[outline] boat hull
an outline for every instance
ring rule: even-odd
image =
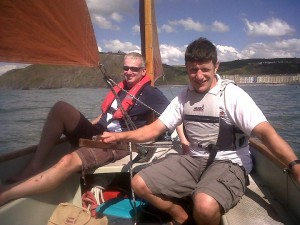
[[[282,165],[271,158],[268,151],[265,151],[264,147],[252,142],[250,147],[254,162],[254,168],[250,175],[250,184],[247,188],[246,193],[238,205],[222,216],[222,220],[221,224],[237,225],[241,224],[252,225],[254,221],[259,221],[259,224],[300,224],[300,209],[297,204],[300,198],[299,186],[288,173],[284,173]],[[35,225],[46,224],[52,213],[58,204],[62,202],[69,202],[81,206],[82,183],[80,178],[82,174],[78,173],[73,175],[57,188],[52,191],[11,201],[0,208],[0,217],[1,225],[13,225],[26,224]],[[119,174],[130,184],[130,157],[128,156],[122,159],[103,167],[90,171],[87,175],[94,183],[91,185],[104,185],[103,182]],[[16,174],[27,164],[34,153],[36,147],[30,147],[12,155],[0,156],[0,177],[3,183],[7,178]],[[169,154],[176,154],[181,152],[177,145],[163,146],[160,148],[155,148],[154,154],[144,162],[138,162],[134,164],[132,169],[134,173],[138,171],[152,162]],[[63,155],[69,152],[71,148],[70,144],[66,141],[62,141],[53,149],[48,166],[53,165]],[[132,220],[127,220],[115,218],[110,218],[110,224],[132,224]],[[166,224],[167,219],[163,218],[163,222],[143,222],[138,224]],[[133,159],[137,158],[137,153],[133,152]],[[124,184],[124,180],[119,180],[120,184]]]

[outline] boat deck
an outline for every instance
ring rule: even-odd
[[[295,224],[289,220],[285,213],[283,209],[273,198],[269,192],[263,186],[259,187],[257,179],[254,173],[249,177],[250,181],[250,185],[247,187],[246,192],[242,199],[235,207],[225,214],[222,218],[222,222],[224,225],[229,224],[229,225],[252,224],[270,224],[274,225],[291,224]]]

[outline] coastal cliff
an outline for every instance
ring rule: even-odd
[[[0,77],[0,88],[5,89],[41,89],[62,88],[66,87],[71,88],[91,88],[106,87],[103,77],[98,68],[92,68],[69,66],[39,65],[31,65],[21,69],[17,69],[9,71]],[[218,73],[224,78],[232,79],[239,83],[300,83],[300,58],[285,58],[283,59],[255,59],[237,60],[229,62],[221,62]],[[184,65],[172,66],[163,64],[164,76],[160,78],[156,81],[156,85],[183,85],[188,83],[188,79]],[[101,63],[105,66],[107,73],[117,82],[123,79],[122,74],[122,66],[124,53],[100,53]]]

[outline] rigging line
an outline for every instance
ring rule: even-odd
[[[115,91],[113,87],[115,83],[109,75],[107,75],[106,70],[103,64],[99,64],[99,68],[103,76],[104,81],[108,84],[110,88],[116,99],[117,103],[120,108],[123,115],[124,115],[124,119],[123,117],[126,126],[128,130],[135,130],[136,128],[135,124],[134,123],[128,114],[125,110],[121,103],[121,101],[119,97]],[[120,87],[119,88],[122,90]]]
[[[170,84],[169,83],[169,82],[166,75],[165,74],[163,70],[162,78],[163,76],[163,81],[165,81],[166,85],[168,88],[172,96],[173,99],[175,96],[176,96],[173,91]]]

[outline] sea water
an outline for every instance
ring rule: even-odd
[[[94,89],[81,88],[75,89],[62,88],[62,89],[24,90],[0,90],[0,154],[10,152],[30,146],[38,143],[44,122],[51,107],[54,103],[61,100],[66,101],[74,106],[84,114],[88,118],[94,118],[100,114],[100,104],[108,90],[104,88]],[[240,85],[254,100],[264,113],[269,121],[275,128],[280,135],[293,147],[296,152],[300,153],[300,93],[300,85]],[[159,86],[159,88],[170,100],[184,88],[184,86]]]

